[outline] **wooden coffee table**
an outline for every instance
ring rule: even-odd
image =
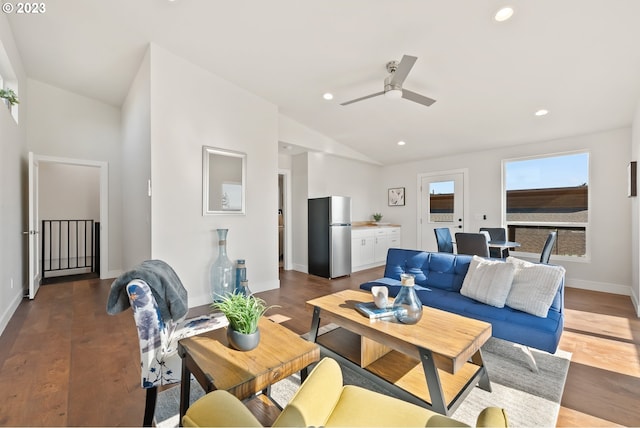
[[[182,374],[180,408],[180,421],[189,407],[190,395],[190,375],[192,374],[207,393],[217,389],[225,390],[242,400],[251,397],[258,392],[266,390],[273,384],[297,372],[304,372],[310,364],[319,361],[320,353],[319,346],[306,340],[286,328],[263,317],[259,323],[261,339],[258,347],[251,351],[243,352],[230,348],[226,336],[226,328],[222,328],[180,340],[178,350],[182,360]]]
[[[357,365],[378,380],[383,379],[405,393],[402,397],[445,415],[451,414],[476,384],[486,391],[491,391],[490,381],[482,359],[481,347],[491,336],[491,324],[425,306],[421,320],[415,325],[403,325],[395,320],[371,320],[358,312],[353,305],[359,302],[373,301],[371,293],[355,290],[345,290],[308,301],[314,312],[311,327],[310,340],[322,344],[339,358]],[[325,334],[317,336],[321,318],[342,327]],[[353,343],[361,345],[354,352]]]

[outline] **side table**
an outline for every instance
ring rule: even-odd
[[[302,338],[288,329],[263,317],[259,323],[261,338],[258,347],[250,351],[244,352],[230,348],[226,336],[226,328],[222,328],[180,340],[178,350],[182,360],[182,375],[180,405],[180,421],[185,414],[190,402],[190,375],[192,374],[207,393],[217,389],[225,390],[242,400],[248,398],[261,391],[266,390],[273,384],[297,372],[303,373],[303,379],[309,365],[320,360],[320,351],[319,346]]]

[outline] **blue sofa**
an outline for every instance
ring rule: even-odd
[[[392,248],[388,251],[384,277],[376,280],[361,284],[360,289],[371,290],[371,286],[386,285],[389,289],[389,295],[395,297],[400,289],[400,274],[405,273],[413,274],[415,278],[415,289],[423,305],[492,323],[492,336],[505,340],[552,353],[556,352],[564,324],[564,277],[545,319],[540,317],[504,306],[502,309],[476,301],[459,293],[473,256],[444,253],[436,253],[414,250]]]

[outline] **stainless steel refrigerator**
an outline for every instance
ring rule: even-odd
[[[331,196],[320,198],[313,198],[308,200],[308,269],[310,274],[328,278],[334,278],[351,274],[351,197]]]

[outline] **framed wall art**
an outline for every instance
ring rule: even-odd
[[[400,187],[398,188],[392,188],[388,189],[388,206],[405,206],[405,187]]]

